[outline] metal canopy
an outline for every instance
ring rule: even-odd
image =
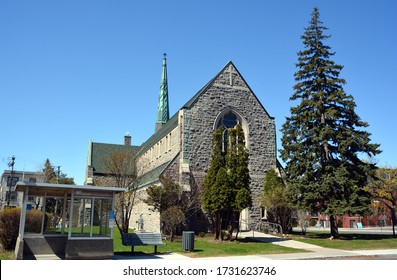
[[[78,185],[56,184],[45,183],[21,182],[17,182],[15,190],[18,191],[23,192],[27,189],[29,189],[29,196],[51,196],[56,197],[60,196],[63,197],[67,194],[67,197],[71,197],[72,191],[75,190],[75,195],[80,196],[112,197],[113,193],[118,193],[123,192],[127,189],[123,188],[109,187],[100,186]]]

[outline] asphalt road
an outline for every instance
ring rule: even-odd
[[[373,256],[350,256],[346,257],[330,258],[323,258],[320,260],[397,260],[397,255],[377,255]]]
[[[373,227],[369,228],[361,228],[363,229],[355,228],[339,228],[339,233],[347,233],[364,234],[368,234],[389,235],[393,235],[392,227]],[[312,231],[319,232],[330,232],[330,228],[318,227],[309,227],[305,230],[307,230],[307,232],[314,232]],[[301,231],[301,227],[294,227],[293,230],[297,232]],[[397,226],[395,229],[397,235]]]

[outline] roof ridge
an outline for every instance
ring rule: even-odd
[[[206,91],[206,89],[210,87],[213,83],[225,69],[231,65],[237,70],[237,69],[234,64],[230,59],[226,64],[211,80],[205,85],[188,101],[185,104],[181,109],[186,108],[191,108],[192,105],[197,101],[198,97]],[[239,72],[240,76],[242,75]]]

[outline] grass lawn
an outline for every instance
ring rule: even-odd
[[[1,251],[0,254],[0,260],[15,260],[15,256],[14,251]]]
[[[158,253],[172,253],[170,252],[179,253],[191,257],[211,257],[215,256],[238,255],[270,254],[303,252],[305,250],[299,250],[266,243],[247,240],[241,240],[232,242],[226,241],[214,241],[212,237],[201,237],[195,236],[194,248],[194,252],[182,252],[182,241],[179,239],[173,242],[167,241],[165,246],[158,246]],[[121,240],[119,232],[115,230],[114,233],[114,248],[115,254],[129,254],[131,251],[131,246],[123,246]],[[136,246],[133,250],[137,253],[154,253],[154,246]]]
[[[344,233],[340,233],[340,238],[338,239],[330,240],[330,233],[318,232],[307,232],[305,236],[299,234],[295,234],[290,238],[294,240],[303,242],[328,248],[340,249],[347,250],[364,250],[387,249],[393,249],[397,248],[397,239],[390,235],[364,234]]]

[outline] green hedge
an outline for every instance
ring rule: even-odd
[[[14,250],[19,230],[19,225],[21,212],[21,208],[6,208],[0,212],[0,242],[5,250]],[[25,226],[25,232],[41,233],[42,212],[34,209],[27,211]],[[46,213],[45,222],[46,226],[49,220],[50,214]]]

